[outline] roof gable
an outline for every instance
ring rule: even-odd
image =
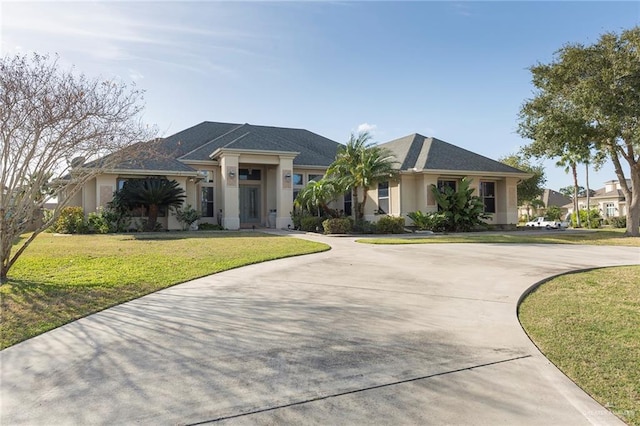
[[[302,129],[285,128],[253,125],[246,123],[235,127],[222,134],[197,135],[201,138],[201,143],[194,149],[178,158],[183,161],[194,160],[209,160],[212,153],[221,148],[230,148],[240,150],[249,150],[299,152],[298,156],[294,159],[294,165],[329,166],[333,161],[340,144],[336,142],[309,131]]]
[[[432,137],[427,138],[419,134],[414,134],[379,145],[391,150],[395,155],[397,160],[401,165],[401,170],[409,170],[414,169],[423,170],[473,171],[478,172],[509,173],[521,174],[525,172],[494,160]]]

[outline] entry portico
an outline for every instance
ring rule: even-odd
[[[253,150],[241,150],[229,148],[220,148],[211,154],[211,159],[220,164],[219,170],[222,196],[220,197],[222,216],[222,226],[228,229],[236,229],[249,226],[266,224],[265,212],[275,212],[275,227],[281,228],[291,224],[290,212],[293,208],[293,160],[300,152]]]

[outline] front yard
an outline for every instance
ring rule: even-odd
[[[640,426],[640,293],[637,288],[640,281],[640,266],[601,269],[580,273],[563,275],[544,284],[526,298],[519,308],[519,318],[526,332],[547,358],[595,399],[629,424]]]
[[[450,243],[503,243],[526,244],[572,244],[605,245],[640,247],[640,237],[625,237],[623,229],[613,230],[599,230],[579,231],[569,230],[565,231],[540,229],[529,231],[518,231],[498,233],[483,232],[451,234],[432,234],[428,235],[412,234],[381,238],[363,238],[357,242],[372,244],[427,244]]]
[[[253,232],[237,232],[221,233],[200,231],[191,233],[127,234],[117,235],[66,235],[40,234],[9,272],[10,281],[0,286],[0,348],[4,348],[87,315],[175,284],[218,272],[263,261],[328,250],[330,246],[305,240],[275,236]]]

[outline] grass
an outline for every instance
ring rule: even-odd
[[[605,245],[640,247],[640,237],[624,237],[624,230],[610,230],[582,231],[576,232],[572,231],[540,230],[538,232],[525,234],[521,232],[487,233],[482,232],[447,235],[432,235],[425,237],[417,237],[413,234],[406,234],[406,236],[400,237],[361,239],[357,242],[371,244],[427,244],[450,243],[497,243],[532,244],[572,244]]]
[[[63,236],[51,234],[40,234],[10,270],[8,282],[0,286],[0,348],[7,347],[84,316],[178,283],[233,268],[274,259],[328,250],[330,246],[305,240],[254,233],[225,233],[195,232],[190,233],[137,234],[123,235],[81,235]]]
[[[519,318],[525,330],[543,353],[569,377],[600,403],[630,425],[640,426],[640,293],[638,285],[640,281],[640,266],[632,266],[601,269],[560,276],[544,284],[526,298],[519,308]]]

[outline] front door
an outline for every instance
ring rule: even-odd
[[[240,209],[240,221],[241,225],[255,225],[261,223],[260,192],[260,186],[256,186],[240,185],[240,201],[239,205]]]

